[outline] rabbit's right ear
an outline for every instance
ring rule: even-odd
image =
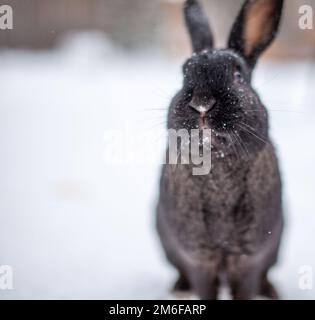
[[[200,52],[206,49],[211,49],[213,46],[213,38],[209,23],[207,18],[201,6],[197,0],[186,0],[184,8],[185,17],[186,25],[188,29],[190,36],[194,52]]]

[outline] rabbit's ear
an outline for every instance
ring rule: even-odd
[[[232,28],[232,29],[229,41],[229,48],[233,49],[245,57],[250,66],[254,67],[260,54],[272,43],[278,31],[280,23],[284,0],[247,0],[243,6]]]
[[[194,52],[200,52],[206,49],[212,48],[213,44],[213,38],[209,23],[207,18],[200,4],[197,0],[186,0],[184,8],[185,18],[186,23],[191,39]]]

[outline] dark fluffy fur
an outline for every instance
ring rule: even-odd
[[[234,25],[229,43],[230,47],[224,50],[216,50],[211,47],[213,41],[210,29],[199,3],[193,0],[188,0],[185,5],[185,15],[195,54],[184,64],[184,83],[182,89],[173,100],[169,110],[168,129],[196,129],[201,127],[201,114],[190,106],[211,104],[211,108],[207,114],[202,116],[203,126],[212,129],[212,167],[209,175],[201,176],[192,176],[192,165],[164,165],[160,187],[160,196],[157,212],[157,224],[160,237],[168,259],[179,271],[180,276],[175,288],[181,290],[191,289],[203,299],[217,299],[220,281],[224,277],[228,282],[234,299],[251,299],[258,295],[274,298],[278,296],[267,278],[268,270],[276,263],[283,226],[281,191],[281,182],[277,159],[268,134],[268,119],[267,112],[251,84],[252,71],[258,57],[272,41],[278,29],[283,2],[279,0],[252,0],[246,1]],[[263,24],[263,30],[255,30],[255,43],[248,44],[242,33],[248,22],[244,12],[266,4],[273,15],[257,17],[269,22]],[[253,52],[245,52],[242,47],[249,45]]]

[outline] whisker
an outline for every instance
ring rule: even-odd
[[[239,134],[240,133],[236,133],[240,140],[240,141],[244,148],[246,152],[248,157],[250,156],[248,155],[250,155],[247,147],[245,142],[241,137]]]
[[[234,135],[236,140],[240,146],[243,151],[243,152],[246,157],[246,153],[248,158],[249,156],[249,154],[247,149],[245,149],[243,143],[242,145],[242,141],[238,133],[235,130]]]
[[[265,81],[264,82],[260,84],[256,84],[255,87],[259,89],[262,87],[267,85],[274,81],[274,80],[278,78],[281,73],[278,73],[276,74],[271,78],[269,80]]]
[[[162,138],[165,139],[167,138],[167,132],[163,130],[163,132],[159,133],[157,137],[155,138],[153,138],[152,143],[157,144]]]
[[[166,120],[162,121],[153,125],[146,129],[149,131],[153,130],[159,127],[159,126],[163,126],[163,130],[164,128],[164,127],[167,123],[167,121]]]
[[[303,114],[307,114],[304,112],[290,110],[274,109],[267,109],[267,111],[276,112],[285,112],[292,113]],[[254,110],[247,110],[247,112],[258,112],[256,113],[260,112],[264,113],[266,112],[265,110],[261,110],[257,109],[258,110],[252,109]]]
[[[233,132],[231,131],[228,132],[228,137],[229,139],[233,150],[238,159],[240,159],[239,153],[238,153],[237,149],[234,144],[236,142],[233,139]]]
[[[258,135],[258,134],[251,131],[247,129],[239,124],[237,124],[242,130],[250,134],[255,137],[259,140],[265,144],[269,144],[269,142]]]
[[[144,109],[139,110],[142,111],[147,111],[145,112],[152,111],[166,111],[169,109],[167,108],[146,108]]]

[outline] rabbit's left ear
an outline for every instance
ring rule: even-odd
[[[233,26],[229,41],[229,48],[233,49],[243,56],[251,67],[254,67],[259,57],[273,41],[278,31],[281,19],[284,0],[247,0],[243,6]]]

